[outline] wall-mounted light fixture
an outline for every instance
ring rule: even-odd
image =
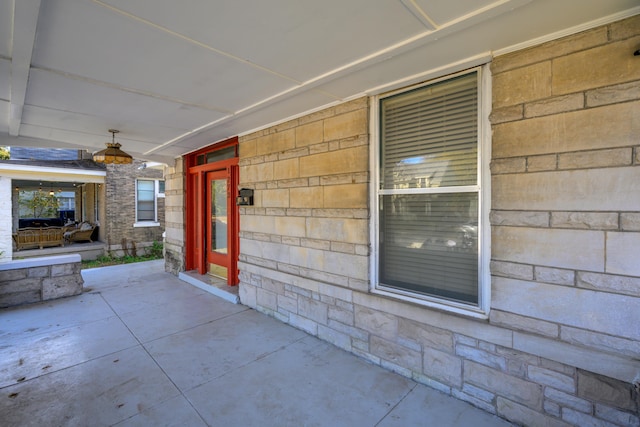
[[[120,149],[121,145],[120,143],[115,142],[115,134],[120,132],[119,130],[113,129],[109,129],[109,132],[112,133],[112,143],[106,143],[107,148],[97,152],[93,155],[93,159],[95,162],[109,164],[128,164],[132,163],[132,156],[128,154]]]
[[[239,194],[237,198],[236,202],[238,206],[253,206],[254,190],[252,189],[241,188],[240,190],[239,188]]]

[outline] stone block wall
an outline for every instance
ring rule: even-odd
[[[0,308],[44,301],[81,294],[83,290],[83,280],[81,274],[81,258],[79,254],[18,260],[0,264]]]
[[[492,64],[493,81],[492,214],[492,295],[490,317],[486,320],[473,319],[369,293],[369,167],[368,100],[363,98],[308,115],[240,138],[240,185],[255,189],[255,206],[241,208],[240,243],[240,302],[324,339],[348,351],[522,425],[559,426],[607,425],[614,426],[640,425],[638,395],[631,382],[640,371],[639,251],[640,243],[640,67],[632,52],[640,45],[640,19],[635,17],[496,58]]]
[[[369,249],[368,224],[368,101],[362,98],[240,138],[240,186],[255,189],[254,206],[241,208],[240,243],[240,291],[243,302],[317,335],[339,337],[349,342],[349,336],[343,331],[326,327],[332,317],[353,316],[352,289],[366,291],[368,287],[368,259]]]
[[[184,214],[185,190],[184,160],[181,158],[175,160],[175,164],[171,167],[165,168],[165,239],[164,243],[165,257],[165,270],[174,274],[184,271],[185,255],[185,218]]]
[[[107,165],[107,175],[105,181],[105,197],[109,202],[106,207],[106,217],[101,227],[104,227],[104,239],[108,246],[107,251],[118,256],[123,254],[122,242],[124,238],[130,253],[132,245],[134,241],[139,256],[155,242],[162,242],[162,235],[164,231],[165,213],[165,198],[157,198],[157,204],[159,226],[134,227],[136,216],[136,179],[140,178],[157,179],[163,179],[163,171],[149,168],[137,169],[144,162],[136,160],[131,165],[123,165],[113,164]]]
[[[637,356],[640,352],[640,238],[638,222],[640,205],[640,60],[632,54],[640,45],[640,16],[631,18],[528,49],[495,58],[492,64],[493,79],[492,214],[492,297],[491,324],[515,330],[514,347],[579,368],[569,372],[567,388],[535,379],[544,386],[543,414],[577,425],[597,424],[638,425],[638,397],[631,383],[639,370]],[[566,398],[564,403],[557,400],[560,390]]]
[[[629,19],[537,47],[496,58],[492,65],[494,84],[492,187],[492,207],[494,298],[492,323],[540,325],[535,334],[631,356],[640,351],[637,305],[640,301],[640,259],[637,254],[640,243],[640,158],[640,60],[632,55],[640,43],[640,17]],[[528,82],[518,76],[537,74],[541,83]],[[539,321],[553,322],[552,326]]]

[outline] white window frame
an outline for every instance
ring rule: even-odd
[[[132,227],[151,227],[160,226],[160,223],[158,221],[158,197],[164,197],[164,193],[159,193],[159,179],[155,179],[137,178],[135,184],[135,221]],[[138,181],[154,181],[154,221],[148,220],[142,221],[138,219]]]
[[[165,198],[165,194],[164,190],[162,193],[160,190],[160,182],[165,182],[165,184],[166,186],[166,181],[162,179],[158,179],[157,181],[156,179],[156,197],[159,198]],[[166,191],[166,187],[165,187],[165,191]]]
[[[370,292],[421,305],[471,317],[486,319],[489,314],[491,294],[491,285],[489,264],[491,255],[489,215],[490,211],[491,179],[489,166],[491,154],[491,128],[489,120],[491,109],[491,76],[488,63],[471,69],[444,76],[418,84],[371,97],[370,122],[371,147],[370,152],[370,166],[372,182],[370,188],[370,207],[371,211],[370,238],[372,246],[372,254],[370,258]],[[380,284],[378,268],[380,259],[379,238],[380,154],[381,149],[379,112],[381,99],[421,87],[448,80],[472,72],[478,72],[478,194],[479,202],[478,235],[478,271],[479,289],[477,305],[466,304],[432,296],[423,295],[409,291],[386,287]]]

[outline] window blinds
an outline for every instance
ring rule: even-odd
[[[148,180],[139,180],[137,183],[137,221],[155,221],[155,185],[154,181]]]
[[[477,180],[477,75],[474,73],[381,100],[381,138],[383,144],[381,189],[417,188],[475,185]]]
[[[382,99],[380,108],[381,150],[379,233],[379,279],[382,286],[473,304],[478,303],[478,191],[455,188],[463,186],[476,186],[478,172],[477,72]],[[411,193],[402,190],[412,189]]]

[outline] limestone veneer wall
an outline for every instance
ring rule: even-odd
[[[184,271],[185,257],[185,218],[184,214],[185,190],[184,160],[181,158],[175,160],[175,165],[165,168],[165,237],[164,241],[165,259],[165,270],[174,274]]]
[[[266,267],[297,275],[303,275],[329,282],[337,282],[344,287],[367,290],[368,222],[367,198],[368,184],[368,106],[365,98],[263,131],[240,138],[240,176],[241,186],[255,189],[255,206],[241,209],[241,260],[272,260]]]
[[[243,187],[255,189],[255,206],[241,209],[240,242],[240,292],[241,302],[374,362],[520,424],[553,426],[584,425],[638,425],[638,397],[631,384],[640,367],[640,299],[639,254],[640,234],[639,59],[632,54],[640,43],[640,20],[636,17],[494,59],[493,65],[492,254],[492,300],[489,320],[472,319],[369,293],[369,168],[368,99],[362,98],[269,128],[240,138],[240,180]]]
[[[567,371],[567,391],[580,398],[584,397],[637,414],[638,402],[629,384],[638,373],[640,347],[640,148],[640,59],[632,54],[640,45],[640,16],[628,19],[529,49],[498,57],[493,61],[492,232],[492,300],[491,323],[513,329],[520,349],[557,360],[578,369]],[[549,386],[545,388],[544,412],[577,425],[592,422],[587,416],[598,418],[606,411],[599,405],[572,409],[548,396],[555,389]],[[638,418],[621,415],[616,421],[622,425],[638,423]],[[615,401],[606,397],[610,387],[617,389]],[[587,390],[589,381],[601,384],[597,389]]]

